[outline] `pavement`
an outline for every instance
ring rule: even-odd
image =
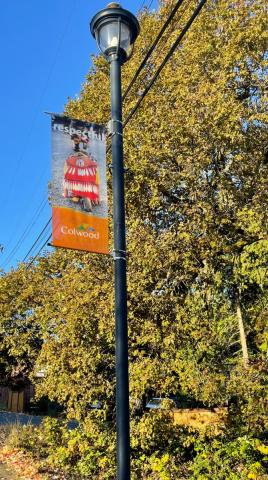
[[[25,414],[8,412],[0,412],[0,426],[13,424],[26,425],[33,424],[31,425],[39,426],[42,421],[44,417],[40,416],[34,416]],[[1,476],[0,479],[1,480]]]
[[[36,415],[32,415],[21,413],[15,413],[9,412],[3,411],[5,412],[0,412],[0,426],[10,425],[14,424],[21,425],[30,425],[39,426],[44,418],[49,418],[46,416]],[[67,425],[69,430],[73,430],[79,426],[79,423],[75,420],[69,420]],[[1,480],[1,476],[0,479]]]
[[[0,464],[0,480],[19,480],[19,478],[14,474],[9,471],[6,466],[1,463]]]

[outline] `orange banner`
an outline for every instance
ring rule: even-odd
[[[105,254],[109,253],[108,248],[108,219],[95,217],[89,214],[78,212],[68,208],[54,207],[53,210],[52,220],[53,238],[53,246],[57,246],[62,247],[82,250]]]
[[[75,249],[98,253],[108,253],[108,214],[106,168],[106,132],[104,126],[79,120],[72,119],[63,115],[52,114],[52,181],[50,187],[50,198],[52,206],[52,246]]]

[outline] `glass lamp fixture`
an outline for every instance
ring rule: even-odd
[[[130,12],[124,9],[117,3],[110,3],[107,7],[96,14],[93,18],[90,24],[90,29],[93,36],[96,40],[99,48],[108,61],[112,55],[117,55],[122,64],[129,59],[133,51],[134,43],[140,31],[139,23],[136,17]]]

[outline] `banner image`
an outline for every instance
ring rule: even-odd
[[[73,119],[66,116],[53,114],[51,118],[52,122],[52,180],[50,188],[50,199],[52,206],[52,242],[53,246],[69,248],[99,253],[108,253],[108,215],[106,169],[106,134],[104,126]]]

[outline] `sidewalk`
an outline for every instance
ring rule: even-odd
[[[0,426],[16,424],[23,425],[30,425],[38,426],[41,424],[42,420],[49,417],[44,416],[32,415],[22,413],[2,412],[4,411],[0,412]],[[74,420],[69,420],[67,424],[69,430],[72,430],[78,427],[79,425],[78,421]],[[0,479],[1,480],[1,476]]]
[[[1,463],[0,464],[0,480],[19,480],[19,478],[14,474],[9,471],[6,466]]]
[[[4,412],[0,412],[0,425],[6,425],[15,424],[26,425],[31,424],[36,426],[39,425],[44,417],[38,416],[33,416],[25,414],[18,413]],[[0,479],[1,480],[1,476]]]

